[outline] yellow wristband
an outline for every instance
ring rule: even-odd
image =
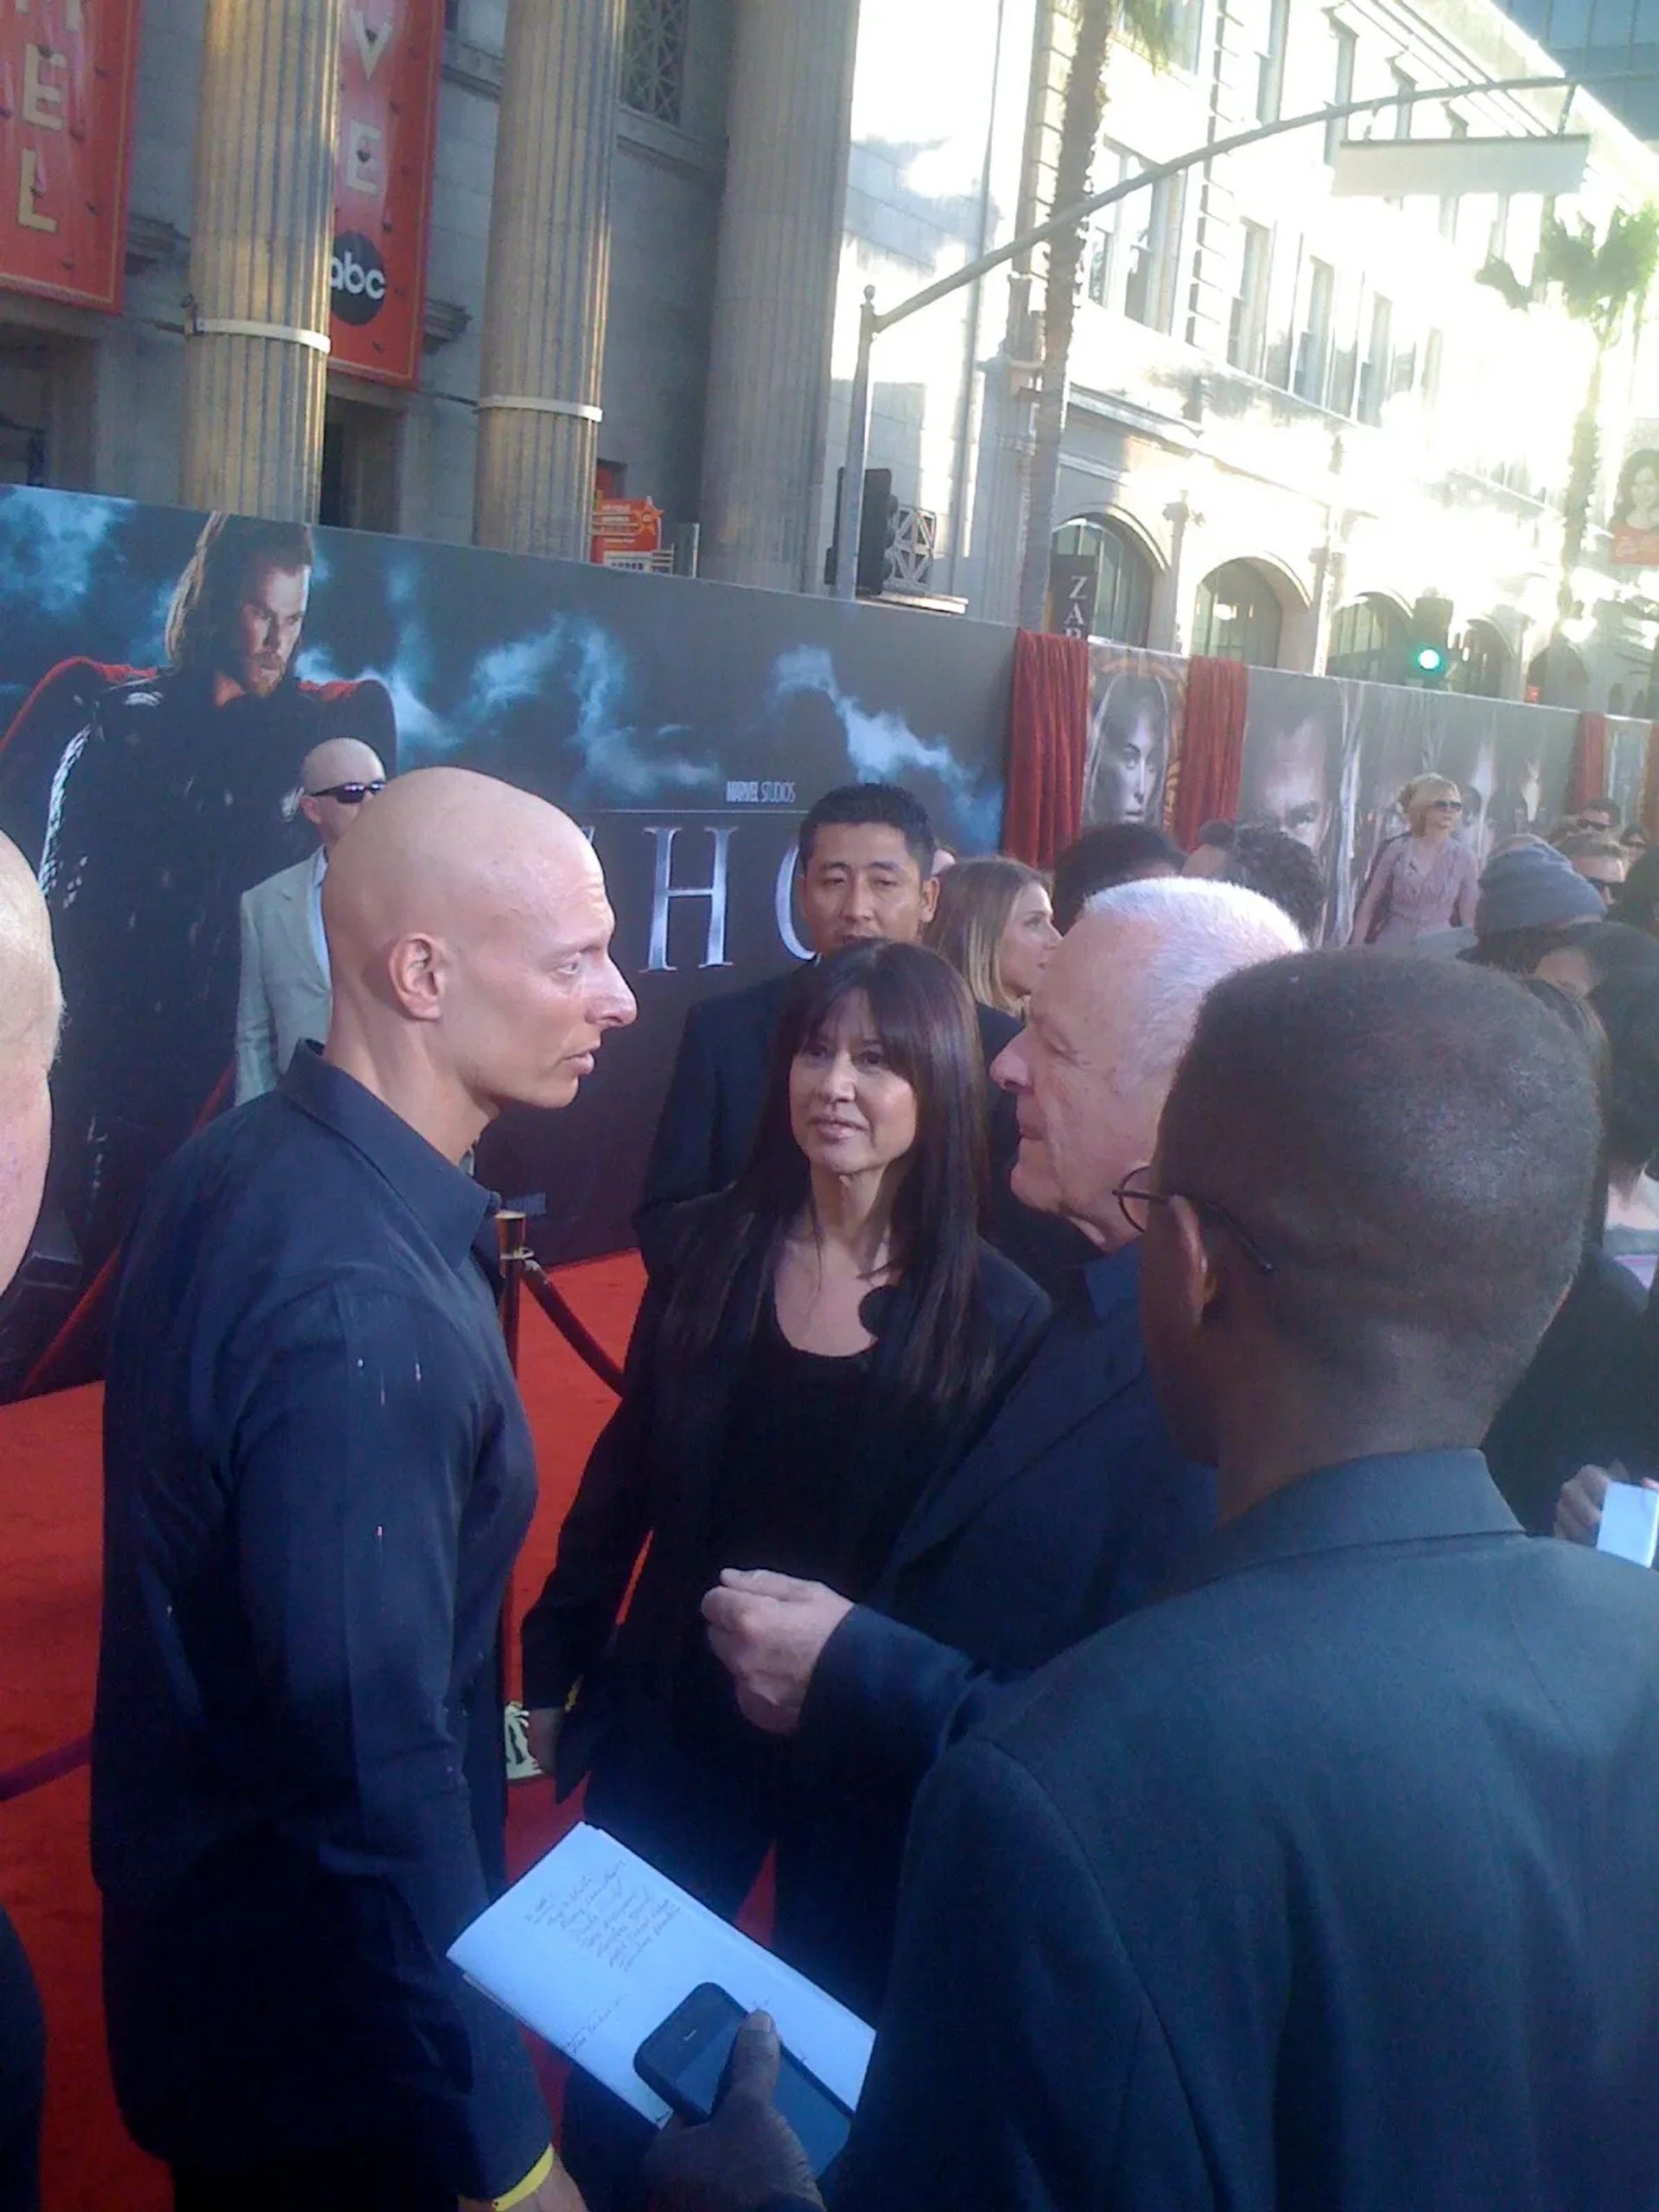
[[[509,2212],[535,2195],[554,2170],[554,2154],[550,2145],[529,2173],[514,2188],[492,2200],[493,2212]]]

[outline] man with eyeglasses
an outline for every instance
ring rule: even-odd
[[[828,1865],[861,1869],[841,1885],[847,1913],[842,1949],[878,1997],[887,1964],[904,1832],[913,1794],[931,1761],[988,1712],[1001,1688],[1149,1599],[1209,1534],[1214,1509],[1210,1476],[1178,1452],[1153,1399],[1135,1308],[1141,1209],[1134,1175],[1152,1158],[1162,1103],[1205,992],[1224,975],[1301,947],[1300,933],[1279,907],[1241,887],[1171,879],[1138,881],[1099,894],[1055,950],[1033,997],[1029,1026],[1000,1053],[993,1074],[1014,1096],[1020,1138],[1012,1189],[1027,1206],[1071,1221],[1092,1247],[1023,1377],[980,1441],[918,1506],[867,1602],[855,1606],[825,1586],[772,1573],[728,1573],[703,1602],[715,1651],[734,1675],[741,1709],[766,1732],[793,1736],[799,1770],[822,1783],[823,1809],[811,1839]],[[886,1820],[876,1808],[876,1777],[887,1787]],[[841,1777],[857,1777],[841,1815]]]
[[[354,738],[327,740],[308,754],[302,766],[297,812],[315,829],[320,842],[315,855],[274,874],[243,895],[240,912],[241,953],[236,1039],[236,1103],[239,1105],[275,1088],[301,1042],[327,1037],[332,1002],[327,949],[322,922],[322,887],[332,851],[365,804],[385,787],[385,770],[373,748]]]

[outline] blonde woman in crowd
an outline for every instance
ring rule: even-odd
[[[1473,852],[1455,836],[1464,812],[1459,786],[1437,775],[1423,775],[1405,785],[1396,801],[1409,829],[1386,840],[1377,853],[1357,914],[1351,943],[1404,947],[1426,931],[1472,925],[1478,896],[1478,863]]]
[[[1024,1020],[1030,996],[1059,937],[1054,925],[1047,880],[1036,870],[1013,858],[993,856],[961,861],[940,876],[938,906],[924,940],[960,973],[977,1002]]]

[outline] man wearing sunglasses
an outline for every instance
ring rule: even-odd
[[[386,782],[385,770],[372,747],[354,738],[330,739],[310,751],[302,766],[297,812],[318,832],[319,846],[315,855],[266,879],[243,895],[240,904],[240,973],[236,1038],[236,1103],[239,1105],[275,1088],[302,1040],[326,1038],[333,1002],[321,909],[323,882],[333,849]]]

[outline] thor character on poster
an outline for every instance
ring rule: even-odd
[[[311,685],[293,672],[315,567],[312,532],[303,525],[212,515],[173,594],[165,624],[165,664],[145,671],[68,659],[41,680],[0,742],[0,804],[14,835],[38,836],[40,878],[48,897],[65,989],[65,1047],[56,1086],[57,1133],[48,1192],[72,1237],[84,1289],[116,1252],[149,1178],[212,1107],[230,1067],[235,1022],[238,909],[242,892],[301,855],[291,804],[300,760],[327,736],[359,737],[391,766],[397,733],[390,695],[378,681]]]

